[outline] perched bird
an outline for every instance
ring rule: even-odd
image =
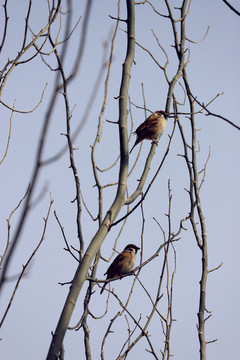
[[[156,140],[164,131],[166,126],[168,114],[165,113],[167,112],[161,111],[156,111],[150,115],[134,132],[137,136],[136,140],[130,152],[131,153],[134,147],[144,139],[151,140],[156,144],[158,145],[158,143]]]
[[[135,265],[136,261],[136,256],[137,252],[140,248],[133,244],[128,244],[121,253],[117,256],[109,267],[104,275],[108,275],[107,276],[106,280],[119,276],[121,276],[127,273],[132,270]],[[105,282],[100,293],[101,295],[109,281]]]

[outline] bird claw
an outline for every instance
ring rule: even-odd
[[[151,138],[152,142],[153,145],[153,143],[156,144],[158,147],[158,142],[156,140],[152,139]]]

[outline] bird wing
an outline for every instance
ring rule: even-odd
[[[107,278],[111,278],[119,275],[119,268],[123,267],[122,266],[122,263],[124,260],[126,256],[126,253],[120,253],[114,260],[107,270],[105,274],[104,275],[108,274],[107,275]]]
[[[103,275],[105,275],[111,272],[113,268],[123,261],[124,257],[124,255],[120,253],[114,260],[108,268],[105,274]]]
[[[156,114],[155,113],[151,114],[142,124],[141,123],[134,133],[137,133],[143,131],[148,127],[150,126],[148,125],[154,126],[157,122],[158,124],[159,116]]]
[[[138,134],[137,135],[143,131],[145,130],[148,125],[147,126],[146,120],[141,124],[140,124],[134,132],[134,134]]]
[[[151,119],[147,119],[135,130],[134,134],[140,135],[143,132],[145,132],[145,130],[156,126],[157,124],[158,126],[158,118],[156,117]]]

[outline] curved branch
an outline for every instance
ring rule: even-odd
[[[119,127],[120,149],[120,166],[118,187],[116,196],[101,225],[92,240],[84,255],[82,260],[77,269],[64,306],[51,343],[47,357],[47,360],[56,360],[60,351],[64,337],[79,295],[83,285],[87,278],[88,270],[95,256],[98,252],[102,243],[107,235],[110,226],[118,214],[124,204],[124,195],[126,190],[128,171],[128,145],[127,122],[127,99],[130,80],[130,73],[134,58],[135,44],[135,25],[134,0],[127,0],[127,21],[128,33],[127,52],[125,61],[123,65],[123,69],[119,100]]]
[[[201,40],[197,41],[194,41],[186,37],[186,40],[190,42],[190,43],[197,44],[198,44],[204,41],[206,38],[208,34],[210,28],[208,25],[206,32],[204,36]]]
[[[23,46],[24,46],[13,61],[9,61],[2,71],[1,76],[6,69],[6,66],[12,64],[11,66],[5,75],[1,85],[0,88],[0,94],[1,96],[4,87],[8,78],[13,70],[17,66],[20,59],[35,43],[47,30],[49,31],[50,26],[51,26],[58,16],[61,3],[61,0],[58,0],[57,6],[51,14],[51,17],[49,17],[49,21],[45,27],[41,30],[39,32],[34,38],[32,41],[30,41],[25,47],[25,42],[24,40]]]
[[[147,188],[147,189],[137,204],[124,216],[112,224],[111,226],[115,226],[116,225],[120,222],[122,221],[130,215],[144,200],[153,183],[158,175],[158,174],[164,163],[170,149],[170,147],[175,130],[176,125],[175,121],[171,136],[170,137],[168,145],[162,160],[157,170]],[[143,180],[141,181],[140,179],[139,187],[138,185],[137,189],[132,196],[125,200],[125,205],[127,205],[131,203],[135,200],[138,195],[140,195],[145,182],[145,178],[143,182]],[[145,167],[151,165],[148,165],[149,159],[146,163]]]
[[[37,150],[36,158],[33,171],[32,177],[30,183],[31,184],[24,206],[22,213],[19,220],[13,240],[5,261],[4,265],[1,272],[0,283],[0,293],[6,280],[6,274],[10,263],[19,242],[22,231],[26,220],[29,213],[30,204],[32,196],[40,171],[42,165],[41,161],[46,139],[46,137],[51,119],[52,113],[57,99],[59,83],[59,74],[57,73],[53,90],[52,94],[44,121]],[[58,13],[61,0],[58,0],[58,5],[56,9],[53,17],[49,20],[49,24],[46,26],[49,26],[56,17]],[[63,45],[62,52],[64,55],[65,48]],[[40,31],[38,35],[39,37],[42,32]],[[4,80],[6,81],[7,74]],[[25,49],[30,47],[28,45]]]
[[[44,225],[42,234],[41,238],[36,247],[27,261],[22,267],[22,270],[20,274],[16,283],[10,299],[8,305],[0,322],[0,328],[1,328],[3,324],[11,306],[13,302],[16,292],[19,287],[19,285],[25,273],[25,272],[31,261],[34,257],[36,253],[40,247],[45,238],[45,235],[49,218],[51,210],[52,205],[54,201],[50,198],[50,205],[49,205],[46,218],[43,218],[44,222]],[[24,198],[23,198],[20,202],[18,206],[20,206],[21,202]],[[16,210],[15,208],[14,212]]]
[[[34,112],[39,106],[42,102],[45,91],[48,84],[46,83],[42,92],[41,97],[38,103],[30,110],[19,110],[15,109],[15,105],[14,107],[11,107],[5,103],[0,99],[0,103],[8,109],[12,111],[13,112],[24,114],[26,114]]]
[[[3,6],[4,10],[4,14],[5,18],[4,27],[2,39],[0,46],[0,54],[1,52],[3,47],[6,39],[7,29],[9,17],[8,18],[7,7],[7,1],[9,0],[5,0],[5,4]]]
[[[12,123],[13,115],[15,107],[15,99],[14,102],[11,115],[10,118],[9,132],[8,137],[6,148],[5,152],[1,160],[0,161],[0,166],[6,158],[7,156],[10,143],[11,136],[12,130]]]
[[[185,42],[185,21],[187,14],[188,16],[189,6],[186,13],[187,0],[185,0],[182,8],[181,17],[181,40],[179,45],[176,24],[176,20],[174,20],[171,10],[167,0],[165,0],[169,13],[169,17],[171,21],[174,35],[175,39],[175,47],[179,61],[178,69],[177,69],[176,73],[169,84],[169,86],[166,103],[165,110],[168,114],[170,108],[173,95],[174,88],[178,80],[182,74],[183,70],[185,66],[185,52],[184,48]],[[138,185],[136,189],[130,197],[126,200],[126,204],[133,202],[141,193],[150,169],[151,162],[153,157],[155,148],[156,148],[156,144],[152,144],[151,150],[145,164],[145,166]],[[143,199],[142,198],[136,206],[140,204]],[[165,70],[165,67],[159,67],[163,70]],[[116,225],[119,221],[113,224]],[[128,216],[132,211],[126,215]],[[168,64],[166,62],[165,66]],[[167,153],[169,151],[169,147],[168,149]],[[123,219],[121,217],[120,221]]]
[[[240,12],[235,9],[228,1],[224,0],[222,1],[234,12],[239,16],[240,16]]]

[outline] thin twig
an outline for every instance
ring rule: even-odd
[[[35,255],[45,238],[46,228],[47,230],[47,225],[51,210],[52,205],[54,201],[51,198],[50,200],[50,204],[48,209],[46,218],[43,218],[44,221],[44,225],[42,235],[40,240],[38,244],[29,258],[23,267],[21,272],[19,276],[12,294],[7,307],[2,318],[0,322],[0,328],[1,328],[7,315],[9,310],[11,306],[17,290],[21,281],[22,277],[23,277],[25,272],[31,261]]]

